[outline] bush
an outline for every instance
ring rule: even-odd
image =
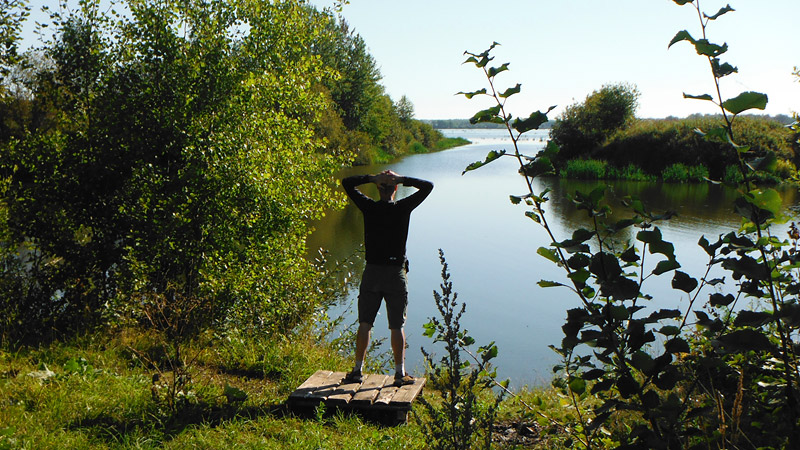
[[[618,131],[610,138],[604,146],[591,153],[592,158],[603,159],[614,165],[634,164],[650,174],[660,174],[668,167],[674,164],[682,164],[688,167],[697,166],[705,167],[710,178],[722,179],[728,165],[736,164],[736,155],[726,142],[708,140],[696,132],[697,129],[708,130],[723,124],[722,119],[712,116],[698,118],[659,120],[638,120],[626,128]],[[737,139],[741,145],[749,145],[753,154],[762,155],[769,151],[774,151],[779,160],[791,161],[795,165],[799,162],[791,143],[791,131],[776,121],[752,117],[738,117],[736,121],[738,130]]]
[[[551,132],[551,138],[561,147],[558,156],[558,161],[566,161],[580,156],[584,156],[600,145],[617,130],[626,126],[634,117],[639,95],[638,89],[632,85],[622,83],[610,85],[604,85],[599,91],[595,91],[588,95],[583,103],[570,104],[553,125]]]

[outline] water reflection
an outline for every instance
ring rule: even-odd
[[[546,346],[560,342],[566,309],[577,306],[579,301],[566,289],[537,287],[540,279],[563,281],[565,276],[560,269],[537,254],[537,248],[551,243],[543,229],[524,215],[525,205],[512,205],[508,195],[526,193],[525,181],[516,174],[517,162],[512,158],[503,158],[481,169],[462,176],[461,172],[469,163],[483,159],[490,150],[511,149],[493,130],[482,130],[475,144],[434,154],[410,156],[392,165],[350,168],[342,176],[358,173],[376,173],[388,168],[396,172],[430,180],[436,185],[433,194],[412,214],[407,253],[411,262],[408,323],[406,328],[409,342],[408,362],[411,369],[422,370],[420,347],[433,348],[430,340],[422,336],[422,325],[436,313],[432,292],[439,288],[441,271],[437,249],[444,250],[460,300],[468,305],[462,322],[480,344],[497,341],[500,352],[497,362],[501,376],[512,378],[515,385],[544,383],[549,381],[557,356]],[[585,212],[577,211],[567,197],[576,190],[588,191],[602,184],[607,186],[614,219],[631,216],[620,203],[623,196],[636,195],[654,212],[677,211],[676,217],[659,225],[666,239],[674,243],[679,261],[687,273],[703,271],[708,258],[696,242],[704,234],[711,240],[738,227],[739,221],[730,208],[736,192],[721,186],[706,184],[679,184],[632,182],[587,182],[549,178],[537,181],[536,190],[551,189],[545,213],[557,239],[567,239],[574,228],[588,226]],[[309,242],[310,252],[320,247],[327,249],[334,260],[358,256],[363,237],[363,225],[360,212],[351,204],[343,210],[329,212],[324,220],[317,224]],[[643,290],[654,296],[652,307],[687,307],[687,295],[670,289],[670,275],[649,279]],[[545,134],[538,134],[524,142],[521,150],[534,155],[544,144]],[[387,337],[388,333],[383,311],[376,321],[374,337]],[[786,190],[783,194],[786,206],[796,204],[796,190]],[[344,311],[349,305],[345,304],[331,312]],[[352,292],[348,301],[354,301],[356,293]],[[634,239],[632,229],[626,239]],[[399,195],[409,195],[401,189]]]

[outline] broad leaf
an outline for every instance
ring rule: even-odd
[[[493,122],[493,119],[499,118],[498,114],[502,108],[498,105],[493,107],[480,111],[470,118],[470,123],[474,125],[474,124],[486,122]]]
[[[694,42],[695,49],[698,54],[711,57],[716,57],[726,52],[728,48],[727,43],[720,45],[711,43],[706,39],[701,39]]]
[[[713,97],[712,96],[708,94],[694,95],[683,93],[683,97],[689,99],[695,99],[702,100],[713,101]]]
[[[658,263],[653,271],[653,274],[660,275],[667,272],[681,267],[681,265],[677,261],[669,259],[671,260],[665,260]]]
[[[504,150],[497,151],[491,150],[487,155],[484,161],[478,161],[474,162],[469,165],[465,169],[462,173],[462,175],[469,171],[477,169],[490,163],[498,159],[503,156],[507,152]]]
[[[545,280],[541,280],[536,284],[539,286],[545,288],[550,287],[565,286],[561,283]]]
[[[673,0],[676,4],[680,5],[684,5],[688,3],[692,3],[694,1],[692,0]]]
[[[516,131],[520,133],[524,133],[530,130],[534,129],[538,129],[540,126],[548,121],[547,114],[537,111],[533,113],[527,118],[523,120],[517,119],[513,122],[512,126]]]
[[[493,77],[500,73],[508,70],[509,63],[505,63],[498,67],[492,67],[488,69],[488,73],[489,77]]]
[[[670,42],[667,48],[669,48],[676,43],[682,41],[688,41],[694,44],[696,42],[694,38],[690,35],[689,31],[683,30],[677,33]]]
[[[680,271],[676,271],[673,278],[672,283],[672,287],[675,289],[681,290],[687,293],[689,293],[693,290],[698,286],[698,281],[690,276],[684,272]]]
[[[486,94],[487,92],[486,88],[482,88],[482,89],[472,92],[459,92],[455,95],[463,95],[468,99],[472,99],[474,96],[479,95]]]
[[[768,102],[768,98],[766,94],[750,91],[748,92],[744,92],[733,98],[723,102],[722,105],[725,109],[735,115],[750,109],[757,109],[764,110]]]
[[[543,247],[539,247],[537,250],[537,254],[538,254],[553,262],[557,263],[561,261],[557,253],[553,250],[549,248]]]
[[[507,98],[511,96],[512,95],[519,93],[521,90],[521,84],[518,83],[515,87],[506,89],[503,93],[502,93],[498,95],[502,98]]]
[[[705,13],[703,14],[707,19],[711,20],[715,20],[721,16],[729,12],[735,11],[729,4],[724,7],[720,9],[717,13],[711,16],[706,15]]]
[[[738,68],[733,66],[728,63],[724,63],[720,64],[719,58],[713,58],[711,62],[712,64],[712,69],[715,77],[720,78],[738,72]]]

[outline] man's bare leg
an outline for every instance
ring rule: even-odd
[[[371,335],[371,331],[372,325],[365,322],[360,322],[356,338],[355,363],[354,372],[360,372],[362,368],[366,355]]]
[[[406,375],[404,366],[405,354],[405,336],[403,327],[398,329],[391,329],[391,345],[393,353],[396,370],[396,374],[402,376]]]

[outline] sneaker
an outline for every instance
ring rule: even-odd
[[[397,373],[396,372],[394,381],[394,385],[398,387],[412,384],[415,382],[415,378],[412,376],[407,374],[403,375]]]
[[[362,383],[363,379],[361,371],[357,371],[353,370],[353,371],[347,373],[344,378],[343,380],[347,383]]]

